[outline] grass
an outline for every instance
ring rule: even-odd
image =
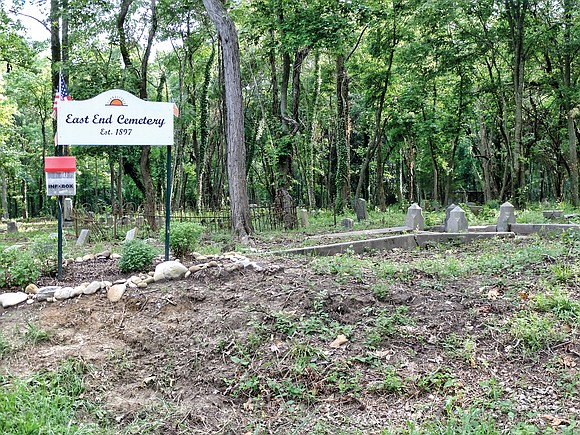
[[[65,361],[53,372],[48,371],[38,373],[26,379],[20,379],[4,376],[0,377],[0,415],[4,417],[0,419],[0,433],[13,434],[87,434],[94,433],[96,425],[80,421],[78,417],[81,410],[90,409],[90,404],[82,400],[81,396],[84,390],[84,376],[90,368],[82,360],[70,359]]]

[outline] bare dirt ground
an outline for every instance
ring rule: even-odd
[[[495,246],[476,244],[464,247],[446,246],[410,252],[394,251],[352,256],[352,268],[332,269],[332,263],[310,258],[248,255],[265,267],[265,271],[239,270],[227,273],[222,266],[200,271],[186,279],[154,283],[144,289],[129,289],[120,302],[111,304],[103,294],[83,296],[62,302],[42,302],[0,310],[0,325],[3,331],[18,331],[33,323],[50,333],[50,340],[33,346],[24,346],[0,361],[0,371],[21,377],[42,369],[53,369],[66,358],[82,359],[89,367],[83,399],[100,406],[103,423],[116,433],[209,434],[391,433],[404,429],[410,420],[418,425],[460,418],[459,410],[478,409],[480,420],[493,419],[499,429],[523,427],[572,431],[580,410],[578,387],[580,354],[576,324],[561,326],[568,329],[566,338],[531,355],[522,354],[519,341],[506,333],[506,322],[519,310],[527,310],[528,298],[542,290],[542,281],[554,260],[549,256],[517,270],[500,270],[494,275],[475,270],[466,276],[451,277],[413,267],[392,272],[389,280],[382,281],[377,272],[383,264],[409,264],[423,258],[473,255]],[[118,271],[114,260],[97,260],[68,266],[59,285],[128,277]],[[570,283],[571,296],[578,301],[578,282]],[[342,333],[349,341],[336,347],[332,342]],[[561,258],[561,262],[576,263],[578,258]],[[42,285],[53,284],[55,279],[43,278]],[[182,261],[187,265],[196,264],[192,258]]]

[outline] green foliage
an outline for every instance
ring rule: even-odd
[[[509,327],[509,333],[521,344],[523,353],[531,356],[548,346],[562,342],[565,338],[565,334],[559,325],[551,315],[542,315],[531,311],[520,313],[510,320]]]
[[[143,271],[151,265],[158,252],[154,247],[139,239],[134,239],[123,244],[122,252],[118,264],[119,269],[123,272]]]
[[[12,350],[12,346],[2,332],[1,330],[0,332],[0,360],[6,355],[8,355]]]
[[[36,281],[41,276],[41,272],[39,262],[34,259],[28,251],[19,252],[14,262],[9,269],[7,284],[10,286],[25,286],[30,283]]]
[[[544,293],[539,293],[533,296],[532,301],[532,307],[538,311],[543,312],[550,312],[557,318],[571,324],[576,324],[580,322],[580,302],[571,298],[569,294],[564,290],[559,288],[554,288],[552,291]]]
[[[179,258],[188,253],[192,252],[197,245],[200,237],[204,230],[203,226],[193,222],[176,222],[171,225],[170,237],[169,241],[171,250],[175,256]]]
[[[37,344],[46,341],[50,339],[50,334],[47,330],[42,329],[37,325],[32,323],[28,321],[26,329],[24,333],[24,337],[25,341],[31,344]]]
[[[54,372],[40,372],[25,380],[3,376],[0,376],[0,413],[3,417],[0,421],[0,432],[17,435],[46,433],[61,434],[86,434],[91,433],[95,426],[78,423],[77,413],[83,409],[90,409],[89,404],[80,399],[84,389],[83,377],[89,369],[81,360],[69,359],[61,364]]]
[[[374,327],[367,332],[366,344],[372,348],[376,348],[380,345],[384,338],[394,335],[399,332],[399,327],[402,326],[413,324],[413,319],[407,315],[408,311],[408,306],[398,306],[393,314],[389,314],[386,310],[381,311],[377,316],[374,323]]]

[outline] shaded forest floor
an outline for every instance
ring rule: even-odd
[[[129,289],[120,302],[111,304],[102,293],[59,302],[26,304],[0,311],[0,325],[5,345],[0,362],[1,387],[8,390],[14,379],[24,379],[42,371],[52,372],[72,360],[81,368],[83,384],[76,397],[77,418],[71,433],[247,434],[498,433],[578,432],[580,408],[580,347],[578,327],[580,320],[580,240],[574,237],[528,238],[485,240],[462,246],[447,244],[414,251],[393,251],[311,258],[248,254],[249,258],[265,266],[263,271],[245,270],[226,271],[223,267],[208,268],[181,280],[154,283],[144,289]],[[122,277],[113,260],[104,259],[67,266],[61,284]],[[30,330],[42,333],[39,340],[29,340]],[[280,246],[278,240],[257,249]],[[190,258],[182,260],[188,267],[197,261]]]

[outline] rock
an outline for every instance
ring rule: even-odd
[[[72,294],[71,292],[71,297],[73,297],[80,296],[86,288],[87,285],[86,284],[82,284],[75,287],[74,288]]]
[[[112,253],[110,256],[110,258],[115,259],[120,259],[121,257],[121,255],[117,253]]]
[[[143,281],[138,284],[137,285],[138,288],[144,288],[148,287],[148,286],[147,282]]]
[[[35,284],[31,283],[25,288],[25,292],[29,294],[37,294],[39,290],[37,286]]]
[[[188,270],[189,272],[194,273],[202,269],[203,268],[199,265],[192,265]]]
[[[184,277],[185,278],[187,279],[191,274],[192,272],[188,270],[185,274]]]
[[[76,257],[74,261],[77,263],[81,263],[83,262],[83,258],[81,257]]]
[[[168,261],[158,264],[155,269],[154,278],[155,281],[159,281],[165,279],[173,279],[182,277],[186,273],[188,269],[184,265],[177,261]]]
[[[35,299],[38,301],[46,301],[50,298],[52,299],[54,295],[56,290],[60,288],[60,286],[46,286],[48,287],[43,287],[39,289]]]
[[[95,253],[95,257],[100,258],[109,258],[111,256],[111,252],[107,250],[96,254]]]
[[[210,267],[218,267],[219,265],[220,264],[216,261],[211,261],[207,263],[207,267],[209,268]]]
[[[86,255],[82,257],[83,261],[91,261],[95,259],[95,255],[91,254],[86,254]]]
[[[32,304],[34,303],[34,299],[29,299],[26,301],[28,305]]]
[[[224,270],[227,272],[232,272],[239,269],[240,267],[240,265],[236,263],[235,263],[224,266]]]
[[[115,281],[111,284],[115,285],[118,284],[123,284],[127,282],[127,280],[125,279],[119,279]]]
[[[147,284],[147,285],[152,283],[156,281],[155,280],[154,277],[150,276],[146,278],[143,281],[143,283]]]
[[[102,282],[98,281],[94,281],[88,285],[83,291],[83,294],[88,295],[96,293],[96,292],[102,288]]]
[[[102,282],[101,288],[108,288],[112,286],[114,284],[110,281],[102,281]]]
[[[72,287],[64,287],[57,289],[54,294],[54,298],[57,300],[64,300],[72,297],[72,294],[74,290]]]
[[[137,284],[133,283],[132,281],[128,281],[127,284],[129,288],[137,288]]]
[[[131,280],[129,281],[135,284],[138,284],[142,282],[144,280],[138,276],[131,276],[129,280]]]
[[[28,294],[23,292],[14,292],[12,293],[5,293],[0,295],[0,303],[4,309],[5,308],[17,305],[27,300],[28,298]]]
[[[126,290],[126,285],[124,284],[117,284],[110,287],[107,292],[107,298],[112,302],[117,302],[121,299],[123,295]]]

